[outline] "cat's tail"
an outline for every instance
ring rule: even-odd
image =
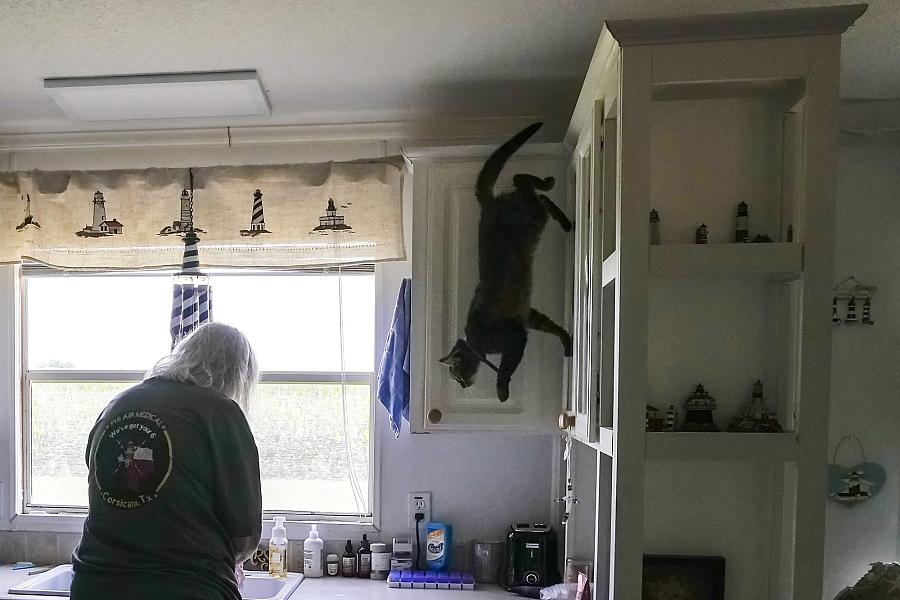
[[[478,176],[476,184],[476,197],[479,203],[488,202],[494,198],[494,186],[506,162],[544,123],[536,122],[522,130],[502,145],[487,159]]]

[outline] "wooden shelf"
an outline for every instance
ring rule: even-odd
[[[798,451],[797,434],[793,432],[783,433],[733,433],[654,432],[646,434],[646,459],[661,461],[752,461],[775,462],[793,462],[797,460]]]
[[[723,244],[698,245],[694,244],[660,245],[650,245],[650,273],[654,275],[705,275],[728,274],[756,274],[787,275],[800,273],[803,269],[803,246],[798,243],[734,243]]]

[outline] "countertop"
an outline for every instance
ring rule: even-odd
[[[433,590],[388,588],[386,581],[377,581],[336,577],[338,578],[305,579],[291,596],[291,600],[325,600],[329,599],[342,600],[496,600],[502,598],[508,600],[519,598],[494,585],[478,584],[475,591],[457,590]],[[2,565],[0,569],[0,600],[54,600],[49,596],[9,595],[7,589],[29,578],[27,569],[13,571],[11,565]]]

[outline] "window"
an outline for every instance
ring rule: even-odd
[[[375,284],[374,269],[358,268],[348,273],[260,273],[218,272],[211,275],[214,320],[237,326],[250,338],[263,373],[249,416],[260,454],[264,510],[268,512],[314,514],[337,520],[357,520],[371,517],[370,474],[373,454],[370,440],[374,366]],[[88,434],[100,411],[116,394],[140,381],[145,371],[168,352],[172,280],[169,274],[64,275],[47,269],[28,268],[23,276],[23,344],[24,394],[23,471],[25,511],[83,510],[87,504],[87,471],[83,458]]]

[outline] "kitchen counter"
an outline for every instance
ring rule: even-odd
[[[509,594],[499,586],[479,584],[475,591],[455,590],[433,590],[388,588],[386,581],[377,581],[336,577],[338,578],[305,579],[291,596],[291,600],[326,600],[330,599],[341,600],[497,600],[501,598],[509,600],[519,597]],[[13,571],[11,565],[2,565],[0,569],[0,600],[53,600],[49,596],[12,595],[7,592],[9,588],[28,579],[28,569]]]

